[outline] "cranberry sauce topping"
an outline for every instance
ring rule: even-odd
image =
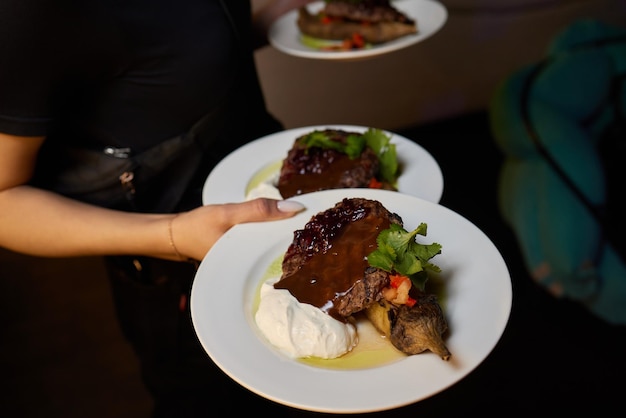
[[[368,267],[366,256],[377,248],[376,239],[379,233],[390,226],[389,218],[371,214],[370,207],[363,208],[354,204],[348,199],[344,199],[341,210],[330,210],[315,215],[302,230],[295,231],[292,245],[305,249],[307,258],[297,267],[286,274],[273,286],[278,289],[287,289],[301,302],[316,306],[339,320],[346,320],[337,313],[335,302],[363,279],[365,271]],[[282,266],[289,262],[288,256],[293,252],[288,249]]]
[[[277,187],[282,197],[287,198],[297,195],[332,188],[336,188],[345,172],[351,169],[356,164],[347,155],[334,150],[315,148],[308,152],[303,149],[294,150],[293,160],[297,161],[297,166],[302,167],[299,172],[294,172],[291,176],[282,178]]]
[[[303,135],[296,140],[283,162],[278,180],[277,187],[282,197],[287,198],[298,195],[323,190],[341,188],[361,188],[368,187],[369,183],[376,175],[379,168],[378,156],[372,149],[365,147],[359,156],[353,159],[341,151],[330,147],[305,145],[308,135]],[[360,133],[328,129],[321,132],[330,140],[344,145],[349,137]]]

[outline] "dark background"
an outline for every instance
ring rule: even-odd
[[[451,388],[414,406],[401,409],[416,416],[430,416],[472,413],[485,416],[521,416],[532,413],[538,416],[589,413],[597,414],[622,409],[626,392],[624,381],[626,374],[626,327],[612,326],[594,316],[580,305],[572,301],[555,299],[531,279],[526,269],[513,232],[503,221],[497,207],[497,183],[503,156],[492,139],[487,113],[478,113],[399,132],[426,148],[440,164],[444,177],[444,192],[440,203],[464,216],[484,231],[500,251],[509,269],[513,290],[513,301],[510,319],[502,338],[488,358],[473,372]]]

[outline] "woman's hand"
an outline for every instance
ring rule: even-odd
[[[263,198],[259,198],[248,202],[213,205],[206,205],[178,215],[174,215],[168,219],[168,231],[172,253],[175,258],[201,260],[222,235],[236,224],[253,222],[270,221],[288,218],[303,210],[304,206],[297,202],[285,200],[281,201]]]

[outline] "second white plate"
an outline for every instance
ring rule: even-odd
[[[237,149],[220,161],[208,176],[203,187],[202,196],[204,204],[213,204],[239,202],[245,200],[246,192],[251,181],[260,176],[270,177],[279,171],[281,163],[297,137],[313,131],[330,128],[364,133],[369,127],[350,125],[320,125],[291,129],[272,134],[253,141]],[[422,147],[405,137],[385,131],[391,138],[391,143],[395,144],[401,171],[398,181],[398,191],[402,193],[438,203],[442,196],[444,184],[442,172],[436,160]]]

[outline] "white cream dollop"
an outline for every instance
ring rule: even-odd
[[[259,183],[257,186],[248,191],[245,197],[245,200],[252,200],[259,197],[272,198],[270,199],[282,200],[283,198],[278,189],[276,185],[277,185],[280,173],[276,172],[271,176],[264,181]]]
[[[325,359],[337,358],[352,350],[358,341],[356,327],[351,323],[345,323],[335,319],[318,308],[309,304],[301,303],[286,289],[275,289],[273,285],[277,279],[271,279],[262,284],[260,292],[260,302],[255,317],[256,323],[269,342],[288,355],[294,358],[317,357]]]

